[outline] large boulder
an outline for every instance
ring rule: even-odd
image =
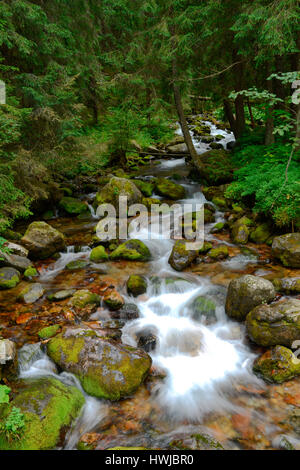
[[[88,207],[86,203],[82,201],[72,197],[65,197],[61,199],[59,203],[59,207],[63,209],[67,214],[72,215],[79,215],[88,212]]]
[[[300,268],[300,232],[296,233],[291,233],[280,236],[274,238],[272,246],[272,251],[273,255],[281,261],[284,266],[296,268]]]
[[[237,320],[244,320],[249,312],[255,307],[267,302],[274,300],[276,294],[275,289],[272,283],[265,279],[251,275],[245,275],[230,282],[227,294],[225,309],[228,316]]]
[[[189,152],[187,145],[184,143],[177,143],[179,144],[168,146],[167,150],[169,154],[170,153],[173,153],[178,154],[182,153],[184,154],[188,154]]]
[[[197,256],[199,252],[187,249],[186,246],[187,242],[184,240],[177,240],[173,247],[171,254],[168,261],[172,268],[179,272],[190,266]]]
[[[300,300],[294,299],[290,299],[285,301],[277,302],[269,306],[264,304],[256,307],[249,313],[246,319],[246,326],[247,332],[252,341],[262,346],[271,346],[280,345],[288,347],[292,346],[293,342],[300,339]]]
[[[58,446],[63,444],[64,438],[68,430],[80,412],[85,400],[83,394],[76,388],[72,386],[67,386],[55,378],[45,377],[34,379],[27,379],[18,382],[12,401],[8,404],[0,406],[0,422],[5,423],[17,407],[23,415],[23,425],[18,439],[12,439],[8,436],[0,432],[0,450],[44,450],[53,449]]]
[[[271,236],[271,231],[269,225],[270,224],[264,223],[257,226],[254,231],[251,232],[250,239],[252,241],[255,243],[265,243]]]
[[[300,375],[300,361],[296,357],[291,350],[283,346],[278,345],[267,351],[254,361],[253,371],[267,381],[275,383],[281,383]]]
[[[142,241],[135,239],[131,239],[119,245],[110,255],[110,258],[113,260],[123,259],[133,261],[147,261],[151,259],[151,254],[149,249]]]
[[[194,165],[195,165],[200,177],[204,180],[210,185],[218,185],[231,182],[233,178],[233,169],[230,157],[230,153],[224,150],[220,149],[221,150],[210,150],[198,156],[196,161],[193,161]]]
[[[7,267],[5,267],[0,269],[0,290],[3,289],[10,289],[15,287],[19,284],[21,275],[19,271],[13,268]]]
[[[250,232],[249,228],[253,223],[251,220],[244,216],[233,223],[231,231],[231,235],[234,242],[234,243],[241,244],[246,244],[248,241],[249,236]]]
[[[34,222],[29,225],[25,234],[22,239],[23,245],[29,250],[29,254],[30,258],[35,259],[45,259],[57,252],[64,250],[66,245],[64,235],[60,232],[48,224],[44,222]]]
[[[9,381],[13,380],[17,377],[19,372],[18,369],[18,361],[17,348],[15,343],[7,339],[0,339],[0,383],[4,378]]]
[[[152,196],[154,189],[154,185],[152,182],[139,180],[133,180],[134,183],[137,187],[142,193],[145,197],[149,198]]]
[[[6,242],[5,245],[5,246],[9,251],[10,254],[17,255],[22,257],[27,258],[29,254],[29,252],[27,249],[20,245],[15,243],[10,242]]]
[[[104,246],[100,245],[99,245],[92,250],[90,254],[90,261],[94,262],[95,263],[101,263],[105,262],[109,260],[109,257],[105,250]]]
[[[123,178],[114,177],[96,194],[96,201],[98,205],[103,204],[112,204],[118,211],[119,205],[119,196],[126,196],[128,206],[133,205],[131,204],[141,203],[142,199],[142,194],[133,181]]]
[[[184,199],[186,195],[186,191],[185,191],[184,187],[165,178],[157,178],[156,183],[156,190],[159,195],[167,199],[175,200]]]
[[[112,340],[108,340],[98,337],[96,331],[86,328],[73,327],[66,329],[55,337],[51,339],[47,345],[47,351],[52,360],[61,368],[76,375],[80,381],[84,390],[89,394],[96,397],[112,400],[117,400],[132,395],[144,380],[149,372],[152,362],[150,356],[143,351],[123,344],[120,344]]]
[[[287,294],[300,294],[300,277],[296,278],[297,277],[293,278],[288,277],[286,278],[282,278],[273,280],[273,284],[276,290]]]

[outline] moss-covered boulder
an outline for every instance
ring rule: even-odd
[[[204,143],[208,143],[209,144],[213,142],[214,141],[214,137],[210,135],[204,135],[201,137],[201,141]]]
[[[142,201],[142,194],[133,181],[128,179],[124,178],[113,177],[96,195],[96,201],[98,205],[105,204],[111,204],[115,207],[118,213],[119,203],[119,196],[126,196],[128,206]]]
[[[27,229],[25,234],[22,239],[22,244],[29,250],[29,254],[30,258],[35,259],[45,259],[58,252],[63,250],[66,247],[64,235],[60,232],[48,224],[44,222],[32,222]]]
[[[296,278],[290,278],[289,277],[285,278],[277,279],[273,280],[273,284],[275,288],[278,292],[282,292],[288,294],[300,294],[300,277]]]
[[[150,261],[151,255],[149,248],[141,241],[136,239],[132,239],[125,242],[120,245],[110,254],[110,258],[113,260],[123,259],[133,261]]]
[[[215,233],[219,233],[223,231],[225,227],[225,223],[221,222],[218,223],[213,226],[213,227],[210,231],[210,233],[215,234]]]
[[[274,303],[270,306],[265,304],[256,307],[247,315],[246,324],[247,332],[252,341],[262,346],[269,346],[280,345],[288,347],[292,346],[293,342],[300,339],[300,300],[296,299],[290,299],[288,300]]]
[[[88,306],[92,306],[93,308],[97,308],[100,304],[101,299],[99,295],[93,293],[88,290],[84,289],[80,290],[77,290],[70,300],[69,303],[70,306],[77,310],[80,310],[85,308]]]
[[[244,320],[249,312],[256,307],[264,303],[270,302],[275,299],[276,293],[273,284],[269,281],[263,278],[250,275],[245,275],[230,282],[227,294],[225,309],[228,316],[237,320]]]
[[[89,264],[87,260],[82,259],[78,259],[70,262],[66,265],[66,269],[72,271],[80,270],[86,268],[88,265]]]
[[[117,400],[132,395],[144,380],[148,374],[152,363],[150,356],[142,350],[112,341],[106,340],[97,336],[96,330],[74,327],[66,329],[55,337],[51,339],[47,345],[47,350],[48,354],[55,363],[64,370],[72,373],[76,375],[80,381],[84,390],[89,394],[96,397],[112,400]]]
[[[30,284],[24,288],[21,292],[18,297],[18,300],[27,304],[35,303],[38,300],[44,295],[45,291],[44,287],[41,284],[37,283],[33,283],[35,284]]]
[[[155,198],[145,198],[145,196],[142,200],[142,204],[146,206],[147,209],[151,210],[151,207],[154,205],[161,205],[162,203],[163,202],[159,199]]]
[[[0,290],[9,289],[16,287],[19,284],[21,276],[20,272],[14,268],[4,267],[5,268],[0,268]]]
[[[5,435],[0,432],[0,450],[44,450],[53,449],[63,444],[64,438],[68,430],[79,414],[84,403],[84,396],[77,388],[65,385],[57,379],[46,377],[41,378],[23,380],[18,382],[17,390],[10,404],[0,406],[0,422],[4,423],[8,419],[14,408],[19,408],[24,417],[24,426],[19,439],[7,439]]]
[[[209,251],[207,254],[212,260],[219,261],[224,259],[228,257],[229,255],[229,253],[227,245],[219,245],[215,247],[209,250]]]
[[[100,245],[98,247],[94,248],[91,252],[90,257],[90,261],[94,262],[95,263],[100,263],[105,262],[109,260],[109,257],[105,250],[104,246]]]
[[[156,186],[151,182],[150,182],[139,180],[133,180],[134,183],[141,192],[145,197],[150,198],[152,195],[154,190],[154,186]]]
[[[56,325],[49,326],[42,329],[38,332],[38,335],[40,339],[45,340],[49,339],[56,335],[61,329],[61,325],[56,324]]]
[[[296,268],[300,268],[300,232],[295,233],[290,233],[285,235],[279,236],[274,238],[272,246],[272,251],[273,255],[281,261],[284,266]]]
[[[59,207],[64,210],[67,214],[72,215],[79,215],[89,211],[88,207],[86,203],[82,201],[75,198],[69,197],[65,197],[61,199],[59,203]]]
[[[172,268],[179,272],[190,266],[195,259],[198,255],[198,251],[187,249],[188,243],[184,240],[177,240],[174,245],[170,256],[168,261]]]
[[[231,162],[230,153],[222,149],[219,150],[210,150],[204,154],[198,155],[196,163],[194,162],[195,165],[200,177],[210,185],[218,185],[231,182],[233,178],[233,168]]]
[[[254,362],[253,369],[254,372],[268,382],[281,383],[292,379],[300,374],[300,362],[290,349],[283,346],[277,345],[263,354]]]
[[[237,244],[245,244],[248,242],[250,231],[249,233],[249,229],[246,225],[242,225],[235,223],[233,226],[231,234],[232,236],[233,242]]]
[[[147,291],[147,283],[146,279],[142,276],[138,275],[131,275],[128,280],[127,283],[127,293],[136,297],[143,294]]]
[[[269,224],[265,223],[259,225],[251,232],[250,236],[250,240],[254,242],[255,243],[266,243],[266,241],[272,236],[271,231],[269,227]]]
[[[199,254],[205,254],[211,250],[213,246],[212,243],[204,241],[203,246],[198,250],[199,252]]]
[[[115,311],[119,310],[124,306],[125,302],[123,297],[116,290],[113,290],[109,291],[105,294],[103,299],[105,304],[111,311]]]
[[[167,199],[175,200],[184,199],[186,195],[186,191],[185,191],[184,187],[165,178],[157,178],[156,181],[156,190],[159,195]]]
[[[39,275],[37,269],[32,266],[31,266],[27,268],[24,273],[24,278],[28,280],[31,280]]]
[[[217,321],[216,314],[216,306],[215,302],[211,299],[207,297],[203,296],[199,296],[192,302],[192,318],[197,321],[201,321],[207,324],[212,324]]]

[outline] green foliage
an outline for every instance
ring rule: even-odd
[[[10,388],[4,385],[0,385],[0,405],[9,403],[9,398]]]
[[[22,413],[20,409],[16,407],[11,407],[13,408],[9,408],[9,412],[5,414],[5,418],[0,421],[0,434],[5,434],[5,436],[8,440],[19,439],[24,429],[25,425],[24,415]],[[0,405],[9,406],[9,394],[11,390],[10,388],[4,385],[0,385]]]
[[[288,162],[292,149],[291,145],[281,144],[278,143],[272,146],[256,145],[249,145],[249,136],[244,141],[234,153],[234,165],[239,168],[235,173],[235,181],[229,187],[226,192],[226,196],[232,198],[239,200],[246,198],[249,200],[254,200],[254,211],[264,214],[273,218],[274,222],[280,227],[290,225],[292,221],[296,222],[300,216],[300,174],[299,155],[295,154],[292,158],[288,171],[288,176],[287,181],[285,174]]]

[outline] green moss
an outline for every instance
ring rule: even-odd
[[[31,266],[25,270],[24,275],[25,278],[30,279],[34,277],[37,277],[38,275],[38,271],[33,267]]]
[[[208,253],[208,256],[213,259],[216,260],[222,259],[228,257],[229,255],[228,247],[225,245],[220,245],[215,248],[211,249]]]
[[[54,336],[61,328],[61,326],[59,325],[51,325],[53,326],[46,327],[42,329],[38,332],[38,337],[39,335],[40,339],[45,340],[50,338]]]
[[[270,350],[265,353],[256,360],[253,366],[253,371],[257,374],[261,376],[267,381],[277,383],[281,383],[288,380],[300,375],[300,363],[299,361],[290,349],[282,346],[276,346]]]
[[[150,260],[151,256],[150,250],[148,248],[144,243],[139,240],[133,239],[134,240],[129,240],[118,246],[116,250],[111,253],[110,257],[112,260],[121,259],[129,260],[134,261],[146,261]]]
[[[100,245],[98,247],[94,248],[91,252],[90,257],[90,261],[97,263],[106,261],[110,258],[109,257],[105,250],[104,246]]]
[[[74,198],[70,197],[65,197],[59,202],[59,206],[66,212],[71,215],[78,215],[88,211],[88,209],[87,205],[83,202]]]
[[[20,383],[21,389],[6,410],[2,410],[3,415],[9,413],[9,407],[14,406],[20,408],[25,417],[25,429],[20,439],[16,440],[8,441],[3,434],[0,434],[0,450],[41,450],[52,449],[56,447],[72,422],[78,415],[84,403],[84,398],[81,392],[75,387],[69,387],[53,378],[26,379]]]
[[[130,276],[127,282],[127,289],[128,293],[133,295],[134,296],[138,296],[144,294],[147,290],[147,284],[146,279],[141,276],[137,275],[134,275]]]
[[[66,265],[66,269],[71,270],[78,270],[83,269],[88,266],[88,262],[85,260],[76,260],[71,262]]]
[[[82,309],[86,307],[87,305],[92,304],[100,305],[100,296],[89,291],[85,289],[83,289],[76,291],[76,292],[70,300],[70,302],[69,302],[71,306],[78,309]]]
[[[259,225],[255,230],[251,232],[250,236],[250,240],[256,243],[264,243],[270,238],[271,234],[269,227],[267,223],[266,223]]]
[[[154,184],[152,183],[147,182],[139,180],[133,180],[134,183],[137,187],[142,193],[145,197],[149,198],[152,196],[154,188]]]
[[[217,207],[221,208],[225,208],[227,207],[227,203],[225,199],[226,198],[219,197],[215,197],[212,199],[213,205],[214,203]]]
[[[180,199],[184,199],[186,195],[186,192],[184,188],[176,183],[173,182],[164,178],[158,178],[156,181],[156,190],[160,196],[162,196],[168,199],[176,200]]]
[[[11,279],[7,280],[1,279],[4,277],[2,273],[0,273],[0,289],[11,289],[17,286],[20,281],[20,278],[16,275],[14,275]]]
[[[209,242],[204,242],[204,243],[201,249],[199,249],[199,253],[201,254],[205,254],[206,253],[210,250],[212,249],[213,245]]]

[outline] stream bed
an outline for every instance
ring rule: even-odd
[[[161,449],[200,449],[205,448],[248,449],[300,448],[300,378],[277,386],[266,384],[252,372],[252,363],[262,349],[250,343],[245,333],[245,325],[228,319],[224,309],[227,287],[231,280],[246,273],[258,275],[271,280],[277,277],[289,276],[290,270],[270,261],[270,247],[247,243],[248,253],[232,243],[228,233],[211,235],[210,230],[215,223],[224,221],[224,213],[216,209],[216,222],[205,225],[205,240],[219,240],[228,246],[229,258],[223,261],[196,264],[179,274],[167,263],[175,241],[165,239],[159,232],[150,240],[143,240],[150,250],[152,257],[150,262],[111,261],[101,264],[89,263],[90,243],[97,220],[94,209],[86,220],[56,217],[48,222],[64,233],[69,247],[57,260],[38,261],[39,281],[47,293],[67,289],[87,288],[95,291],[105,285],[114,285],[128,303],[135,304],[140,312],[140,318],[122,324],[122,342],[131,346],[137,346],[139,331],[151,332],[156,337],[156,348],[150,352],[153,364],[149,377],[132,397],[116,402],[101,400],[88,396],[81,388],[79,381],[71,374],[59,371],[37,341],[37,332],[50,321],[67,322],[65,306],[67,301],[53,305],[45,296],[30,306],[20,304],[16,298],[21,287],[0,293],[0,320],[3,337],[14,339],[20,348],[20,377],[54,376],[66,384],[71,384],[81,389],[87,399],[82,414],[69,433],[64,445],[64,449],[76,449],[79,441],[92,448],[105,449],[119,446]],[[187,197],[179,203],[206,203],[200,184],[189,179],[190,166],[182,159],[164,159],[157,166],[151,163],[140,171],[140,176],[146,179],[152,176],[176,177],[176,182],[185,187]],[[193,303],[198,296],[209,297],[216,304],[215,321],[211,323],[194,315]],[[126,281],[131,274],[140,274],[146,277],[148,284],[147,293],[135,298],[126,292]],[[108,309],[102,304],[86,323],[92,325],[114,325]],[[233,140],[233,135],[208,123],[211,127],[211,135],[224,135],[220,143],[224,145]],[[88,261],[87,267],[76,271],[66,270],[66,264],[79,259]],[[198,153],[206,151],[208,146],[193,136]],[[137,240],[140,236],[140,232],[133,227],[129,237]]]

